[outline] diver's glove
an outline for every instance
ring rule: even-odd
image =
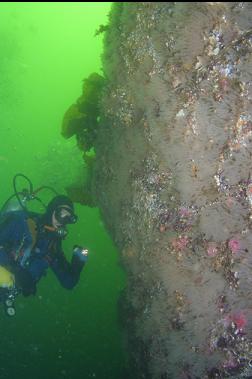
[[[81,262],[86,263],[88,259],[88,250],[80,246],[76,245],[75,245],[73,249],[73,256],[78,258]]]

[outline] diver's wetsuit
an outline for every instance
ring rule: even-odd
[[[76,285],[85,262],[80,260],[79,256],[74,253],[70,264],[66,259],[63,252],[61,244],[62,239],[55,234],[44,229],[41,216],[37,214],[32,214],[32,219],[36,220],[37,232],[36,241],[30,253],[30,257],[24,260],[24,253],[27,252],[32,244],[32,236],[29,228],[27,222],[30,217],[25,211],[16,211],[9,214],[4,222],[0,226],[0,264],[14,273],[16,280],[25,296],[36,293],[36,284],[45,273],[49,267],[51,268],[64,288],[71,289]]]

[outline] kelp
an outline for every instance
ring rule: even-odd
[[[77,99],[76,103],[72,104],[65,113],[62,124],[62,128],[61,132],[63,136],[68,139],[75,135],[77,139],[77,143],[80,149],[86,152],[93,148],[98,131],[99,123],[99,99],[106,80],[100,75],[96,73],[92,73],[89,77],[83,80],[82,95]]]
[[[78,146],[83,153],[83,159],[85,163],[86,171],[86,178],[85,183],[73,183],[65,189],[72,200],[93,207],[95,205],[90,189],[93,167],[95,160],[95,155],[94,146],[100,124],[99,123],[100,110],[99,107],[99,102],[103,88],[106,80],[100,75],[96,73],[92,73],[89,77],[83,80],[82,94],[75,103],[70,106],[65,113],[62,124],[61,134],[67,139],[76,136]]]

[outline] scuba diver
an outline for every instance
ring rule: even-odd
[[[62,286],[67,289],[71,289],[78,283],[81,272],[88,258],[88,250],[76,245],[73,249],[73,255],[70,263],[66,258],[62,249],[62,241],[67,235],[66,225],[76,223],[77,217],[74,212],[73,202],[66,196],[57,194],[51,187],[42,187],[34,192],[30,180],[22,174],[17,174],[13,179],[15,193],[4,205],[1,212],[0,231],[0,299],[4,304],[6,312],[9,316],[15,315],[14,301],[16,296],[21,293],[24,296],[35,295],[37,283],[45,275],[48,268],[51,268]],[[42,188],[48,188],[54,191],[55,195],[46,207],[36,195]],[[45,212],[41,214],[29,211],[25,205],[26,202],[34,199],[38,200],[45,206]],[[16,179],[21,176],[30,182],[30,189],[18,192],[16,186]],[[16,199],[16,206],[11,206],[14,196]]]

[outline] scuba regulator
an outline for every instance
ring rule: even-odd
[[[41,201],[41,199],[36,196],[38,192],[39,192],[44,189],[48,189],[54,193],[55,195],[59,195],[58,194],[52,187],[48,186],[42,186],[35,190],[33,189],[33,185],[30,179],[26,176],[22,174],[19,173],[14,176],[13,181],[14,194],[9,197],[3,205],[0,211],[0,216],[2,216],[12,211],[16,211],[21,210],[27,211],[26,204],[28,202],[32,200],[36,200],[40,202],[43,206],[46,209],[46,205]],[[25,179],[28,183],[29,184],[29,188],[25,188],[21,191],[18,191],[17,186],[17,180],[20,176],[21,177]]]

